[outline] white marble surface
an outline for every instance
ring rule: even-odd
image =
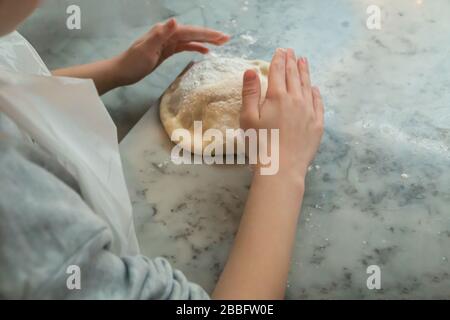
[[[154,20],[177,15],[181,21],[219,28],[235,36],[230,45],[215,52],[268,60],[276,47],[292,47],[311,60],[314,81],[322,88],[326,102],[326,133],[319,153],[307,180],[307,187],[286,296],[291,299],[351,298],[364,299],[389,298],[450,298],[450,123],[450,2],[443,0],[383,0],[271,1],[267,0],[189,1],[158,1],[159,16],[155,13]],[[159,123],[155,104],[121,143],[121,149],[125,171],[136,218],[137,230],[143,253],[149,256],[165,256],[192,279],[211,291],[224,263],[242,212],[250,182],[250,171],[244,167],[175,166],[170,162],[169,153],[172,146]],[[104,31],[62,40],[61,46],[41,50],[44,56],[54,65],[77,62],[113,53],[144,29],[145,22],[140,13],[132,24],[128,22],[112,35]],[[121,90],[105,98],[118,122],[129,128],[140,113],[153,103],[193,56],[183,55],[162,66],[160,70],[138,86]],[[383,13],[382,30],[370,31],[365,26],[367,5],[380,4]],[[370,265],[379,265],[382,273],[382,290],[372,292],[366,288],[366,268]],[[137,10],[146,1],[134,1]],[[132,117],[122,116],[131,110],[137,114]]]

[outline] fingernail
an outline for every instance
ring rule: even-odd
[[[166,24],[166,26],[170,27],[171,28],[175,26],[176,24],[176,20],[173,18],[172,18],[168,20]]]
[[[294,50],[290,48],[288,48],[287,51],[287,55],[289,58],[293,58],[295,55]]]
[[[225,34],[223,34],[219,36],[215,41],[222,42],[222,41],[226,41],[230,40],[231,37]]]
[[[256,74],[255,72],[251,70],[247,70],[244,75],[244,80],[247,81],[252,81],[256,79]]]

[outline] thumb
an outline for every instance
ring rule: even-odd
[[[241,117],[250,120],[255,120],[259,119],[259,106],[261,94],[261,86],[259,77],[257,73],[253,70],[247,70],[244,75],[242,97],[242,104]]]

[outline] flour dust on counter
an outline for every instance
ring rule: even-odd
[[[450,75],[449,43],[450,25],[446,12],[450,12],[450,3],[445,0],[424,1],[378,0],[384,19],[381,30],[370,30],[366,27],[368,0],[279,1],[249,0],[246,6],[239,0],[231,0],[220,4],[204,1],[187,4],[172,2],[167,6],[185,21],[222,29],[235,36],[227,47],[212,50],[216,55],[270,60],[276,47],[291,47],[302,56],[309,57],[313,80],[322,90],[326,107],[325,122],[326,130],[320,150],[308,173],[305,196],[294,249],[287,293],[287,299],[446,299],[450,296],[450,170],[450,113],[448,108]],[[171,144],[159,119],[157,108],[152,107],[120,145],[123,161],[137,222],[138,236],[144,254],[165,256],[190,279],[212,292],[225,262],[240,220],[251,180],[250,169],[240,166],[176,166],[170,160]],[[188,63],[190,58],[169,66],[160,77],[167,87]],[[379,266],[381,278],[380,289],[368,289],[369,266]],[[257,40],[253,43],[240,36],[246,34]],[[163,169],[153,165],[166,162]]]

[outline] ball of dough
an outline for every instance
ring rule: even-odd
[[[194,121],[201,121],[203,133],[209,129],[216,129],[221,131],[225,139],[226,129],[240,129],[240,112],[242,105],[242,98],[243,76],[246,70],[252,69],[258,73],[261,81],[261,103],[265,97],[267,89],[267,78],[270,64],[264,61],[256,60],[251,61],[238,58],[213,57],[196,63],[173,83],[162,97],[160,105],[160,117],[163,125],[170,138],[175,129],[187,129],[191,135],[190,144],[186,141],[174,141],[183,148],[197,154],[203,154],[203,150],[211,143],[198,134],[194,136]],[[227,153],[224,142],[223,154]]]

